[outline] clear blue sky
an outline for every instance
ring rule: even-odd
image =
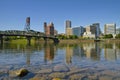
[[[16,30],[23,30],[24,28],[26,17],[30,16],[31,18],[31,29],[44,32],[43,31],[43,23],[46,22],[48,23],[53,22],[55,26],[55,29],[58,30],[59,33],[64,33],[65,25],[65,21],[67,20],[71,20],[72,22],[72,27],[77,26],[85,26],[94,23],[99,22],[102,30],[103,32],[103,28],[104,24],[109,23],[116,23],[118,27],[119,25],[120,27],[120,0],[0,0],[0,30],[9,30],[13,29]]]

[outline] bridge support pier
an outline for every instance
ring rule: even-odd
[[[50,38],[44,37],[45,43],[47,43],[49,39]]]
[[[53,38],[54,43],[59,43],[59,39],[57,38]]]
[[[29,36],[26,36],[27,40],[27,44],[30,45],[31,45],[31,38],[33,37]]]
[[[3,37],[4,36],[0,35],[1,44],[3,45]]]
[[[36,37],[35,40],[36,43],[39,43],[40,37]]]
[[[52,39],[54,43],[59,43],[59,39],[58,38],[54,38],[44,37],[45,42],[46,42],[50,39]]]

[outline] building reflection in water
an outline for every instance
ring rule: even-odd
[[[48,62],[48,60],[51,64],[53,60],[57,50],[55,45],[53,44],[45,43],[44,48],[44,60],[46,64]]]
[[[112,61],[117,59],[116,48],[115,44],[114,43],[110,44],[112,43],[107,44],[106,42],[104,50],[105,58],[107,60],[108,60]]]
[[[94,60],[100,60],[100,54],[101,50],[99,45],[100,44],[96,42],[94,43],[88,43],[90,44],[86,43],[88,44],[83,44],[83,47],[86,57],[91,59]]]
[[[120,61],[120,49],[116,49],[116,53],[117,59],[119,59]]]
[[[37,52],[41,50],[41,47],[38,45],[34,44],[34,45],[29,46],[31,45],[26,45],[24,48],[23,46],[21,50],[19,45],[17,49],[20,49],[22,52],[24,56],[25,54],[26,60],[26,64],[29,65],[31,64],[31,58],[33,55],[34,51],[38,51]]]
[[[116,60],[120,60],[120,43],[101,43],[95,42],[97,43],[90,43],[74,44],[64,44],[64,46],[62,46],[63,52],[65,49],[66,53],[65,56],[65,60],[67,64],[71,64],[74,62],[72,62],[74,58],[76,58],[83,59],[81,58],[85,57],[92,60],[101,60],[101,58],[112,61]],[[13,44],[7,43],[2,46],[0,46],[0,53],[4,53],[8,54],[8,53],[12,55],[12,54],[16,55],[20,53],[20,55],[22,54],[25,58],[26,61],[24,62],[28,65],[30,65],[32,63],[31,60],[32,56],[34,56],[34,54],[32,53],[40,51],[44,49],[44,59],[45,63],[52,62],[54,61],[54,58],[56,54],[57,50],[57,46],[56,46],[53,44],[48,43],[46,44],[39,44],[35,45],[27,46],[23,44]],[[60,49],[60,43],[58,46],[58,49]],[[64,58],[64,53],[63,56]]]
[[[72,62],[73,51],[73,47],[71,46],[69,45],[71,44],[67,44],[66,49],[66,62],[67,64],[71,64]]]
[[[73,52],[73,54],[74,56],[79,58],[82,59],[82,57],[86,57],[85,56],[84,52],[83,47],[76,46],[78,47],[74,47]]]
[[[33,51],[31,50],[33,50],[32,47],[27,45],[26,48],[23,49],[23,52],[26,56],[26,64],[29,65],[31,64],[31,55]]]
[[[70,46],[70,44],[67,44],[66,49],[66,63],[68,64],[72,63],[72,57],[74,56],[75,59],[76,57],[80,59],[82,59],[84,57],[94,60],[100,60],[100,54],[101,50],[99,44],[100,43],[88,43],[86,44],[82,44],[82,46],[76,45],[78,46]]]

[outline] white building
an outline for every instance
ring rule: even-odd
[[[92,38],[98,38],[99,37],[101,33],[100,28],[100,24],[99,23],[95,23],[86,27],[86,32],[84,32],[83,37],[86,37],[89,38],[87,37]]]
[[[105,24],[104,27],[104,32],[105,36],[106,34],[110,34],[115,35],[116,33],[116,24],[114,23],[112,24]]]
[[[120,28],[117,28],[116,30],[116,34],[120,34]]]
[[[93,34],[90,32],[84,32],[83,37],[86,38],[95,38],[95,34]]]

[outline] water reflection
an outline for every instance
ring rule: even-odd
[[[66,49],[66,63],[70,64],[71,63],[72,63],[73,49],[73,47],[72,47],[68,44],[67,44]]]
[[[101,50],[99,44],[100,43],[95,42],[97,43],[91,44],[83,44],[83,47],[86,57],[91,59],[94,60],[100,60],[100,54]],[[88,45],[89,45],[89,46],[88,47]]]
[[[100,60],[100,55],[101,49],[99,45],[99,43],[93,43],[95,44],[88,43],[86,44],[79,45],[75,46],[71,46],[70,44],[67,44],[66,49],[66,63],[68,64],[72,63],[72,57],[79,57],[77,58],[82,59],[84,57],[94,60]]]
[[[120,50],[119,46],[116,45],[119,45],[115,43],[109,44],[111,43],[101,43],[97,42],[95,43],[91,43],[77,44],[77,46],[72,46],[69,44],[66,45],[66,63],[68,64],[72,63],[73,56],[74,58],[78,58],[81,59],[85,57],[85,58],[95,61],[99,61],[103,59],[103,58],[108,61],[111,61],[120,59]],[[102,51],[103,49],[103,53]]]
[[[56,50],[56,46],[53,44],[49,44],[45,43],[44,46],[44,60],[46,64],[48,61],[52,62],[56,54],[57,48]]]
[[[97,42],[95,43],[90,43],[72,44],[60,44],[56,45],[51,43],[52,44],[46,43],[34,44],[30,45],[20,44],[6,43],[2,46],[0,46],[0,63],[7,64],[25,64],[30,65],[36,63],[51,63],[57,60],[61,60],[64,59],[63,61],[68,64],[72,64],[74,63],[74,59],[81,60],[84,58],[85,58],[92,61],[99,61],[104,60],[111,61],[120,60],[120,43],[106,43],[102,42],[102,43]],[[64,62],[61,61],[61,63],[64,63]],[[61,50],[62,52],[62,53],[60,52]]]

